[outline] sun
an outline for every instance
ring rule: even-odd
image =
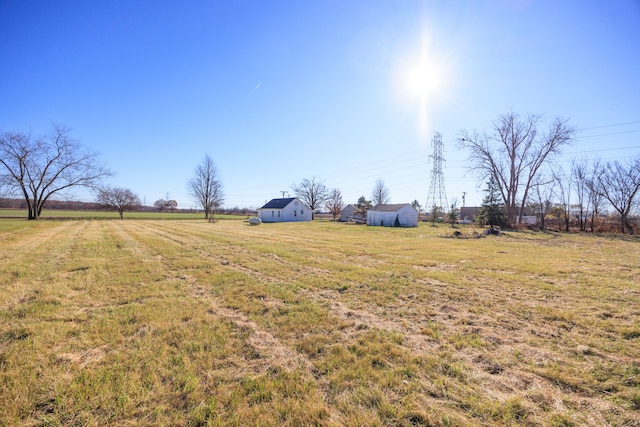
[[[428,131],[428,117],[431,111],[447,99],[452,85],[453,71],[451,63],[443,52],[438,51],[428,36],[423,35],[416,47],[409,49],[397,58],[394,68],[394,77],[396,90],[403,103],[412,108],[417,108],[418,119],[421,136]]]
[[[433,56],[428,52],[423,52],[416,58],[411,58],[404,63],[403,68],[400,72],[400,83],[402,87],[402,91],[409,97],[413,97],[418,100],[438,96],[439,92],[443,89],[445,76],[443,68]]]

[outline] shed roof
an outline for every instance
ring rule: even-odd
[[[294,198],[275,198],[277,199],[273,199],[259,209],[281,209],[285,207],[294,200],[296,199]]]
[[[348,204],[348,205],[341,209],[341,211],[347,211],[354,210],[359,211],[360,209],[356,206],[352,204]]]
[[[373,211],[386,212],[392,212],[397,211],[404,207],[408,206],[412,206],[410,204],[406,203],[402,204],[379,204],[369,209],[369,210]]]

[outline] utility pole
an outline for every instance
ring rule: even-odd
[[[286,191],[280,191],[282,194],[282,198],[285,198],[285,194],[289,193]]]
[[[467,193],[468,192],[463,192],[462,199],[462,206],[464,209],[465,205],[465,197]]]
[[[444,176],[442,168],[442,165],[444,161],[443,152],[442,134],[438,132],[434,132],[434,136],[432,140],[433,154],[429,156],[433,162],[433,166],[431,172],[431,179],[429,191],[426,203],[425,210],[436,208],[442,214],[448,205],[444,183]]]

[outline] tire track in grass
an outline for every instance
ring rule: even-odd
[[[8,241],[3,241],[2,244],[3,265],[9,265],[24,261],[37,262],[49,261],[53,254],[56,260],[65,254],[60,250],[51,250],[51,248],[62,249],[69,247],[74,242],[75,238],[83,232],[88,224],[86,221],[66,221],[57,221],[53,224],[46,223],[46,229],[40,228],[36,230],[37,234],[32,234],[32,230],[21,237]]]
[[[50,276],[59,272],[68,256],[69,249],[74,245],[78,236],[82,234],[88,225],[87,221],[66,221],[53,224],[48,223],[42,228],[38,227],[36,234],[32,234],[31,230],[22,238],[8,242],[3,242],[0,254],[2,261],[0,265],[0,283],[6,286],[4,290],[10,294],[16,294],[17,287],[22,288],[24,293],[39,293],[41,287],[46,284]],[[24,295],[19,299],[28,299],[32,298]]]
[[[210,307],[210,312],[223,319],[230,321],[242,329],[250,332],[249,342],[266,360],[268,365],[278,366],[290,371],[300,367],[306,370],[312,379],[311,371],[314,369],[312,363],[302,355],[282,343],[279,339],[269,332],[261,329],[258,324],[252,321],[240,311],[226,307],[207,290],[205,286],[199,284],[196,278],[181,273],[176,279],[186,282],[188,286],[189,294],[197,299],[204,299]],[[208,252],[193,245],[193,236],[186,234],[184,238],[180,239],[168,232],[158,233],[155,227],[154,236],[169,240],[183,248],[188,247],[200,254],[218,261],[224,265],[242,272],[252,277],[256,277],[255,271],[232,263],[221,256],[213,256]],[[147,249],[140,248],[140,240],[132,234],[124,234],[124,230],[120,230],[122,237],[127,239],[137,250],[146,252],[149,258],[155,258],[156,254],[152,254],[147,244]],[[273,280],[263,275],[257,275],[260,280]],[[140,230],[144,232],[146,228],[141,226]]]
[[[342,321],[353,324],[352,327],[343,328],[344,342],[348,342],[360,336],[368,329],[376,329],[384,332],[399,333],[405,337],[407,347],[414,352],[432,352],[434,345],[433,340],[420,332],[423,326],[416,322],[396,316],[392,319],[376,315],[372,310],[365,310],[353,308],[335,298],[335,292],[324,290],[314,292],[308,289],[300,289],[300,295],[306,295],[310,300],[320,304],[327,309],[329,313],[335,317],[337,321]],[[232,262],[223,256],[212,254],[210,250],[199,248],[194,244],[193,235],[182,232],[183,238],[178,238],[169,230],[163,230],[160,235],[182,246],[191,246],[201,255],[217,260],[226,267],[239,271],[263,283],[275,283],[280,281],[260,272]],[[276,255],[266,254],[272,261],[285,265],[294,275],[293,280],[303,280],[307,274],[316,274],[327,275],[331,273],[325,270],[290,262]],[[240,313],[236,310],[224,308],[218,300],[215,304],[222,311],[227,310],[227,314]],[[195,292],[200,295],[205,289],[199,285],[192,283],[196,288]],[[245,254],[254,254],[249,250],[242,248],[241,252]],[[240,322],[251,322],[246,316]],[[270,343],[271,339],[267,336],[263,342]],[[309,367],[313,367],[307,359],[305,364]],[[162,228],[157,224],[153,224],[155,229]],[[211,242],[203,238],[200,238],[202,242]],[[195,278],[188,278],[193,282]],[[255,322],[250,323],[256,326]],[[355,286],[355,282],[350,284]]]
[[[239,370],[239,376],[244,378],[246,369],[256,375],[262,375],[274,370],[283,370],[289,373],[301,373],[306,380],[316,385],[316,390],[322,394],[327,385],[320,382],[313,375],[314,367],[308,358],[285,344],[272,333],[262,328],[239,310],[227,307],[217,298],[213,296],[206,286],[199,283],[197,278],[186,274],[176,274],[176,270],[171,268],[171,259],[168,255],[158,259],[160,254],[155,250],[155,246],[144,237],[150,233],[159,241],[169,241],[179,247],[182,254],[188,249],[202,255],[203,250],[194,246],[193,237],[188,235],[178,239],[168,231],[160,233],[154,224],[144,224],[137,222],[134,226],[136,230],[129,226],[127,230],[120,228],[118,232],[121,238],[126,240],[128,249],[142,255],[146,259],[151,259],[161,264],[169,280],[174,280],[186,284],[185,288],[189,297],[205,302],[209,308],[208,313],[216,317],[223,322],[230,322],[239,330],[248,334],[247,343],[251,350],[245,359],[245,363]],[[255,273],[248,269],[242,269],[249,275]],[[331,414],[330,408],[325,405],[327,412]],[[323,400],[319,395],[317,399]]]
[[[196,298],[203,299],[209,304],[211,313],[226,320],[230,321],[241,329],[250,332],[248,342],[258,353],[261,357],[250,362],[249,365],[263,372],[273,366],[279,367],[291,372],[298,369],[304,369],[311,380],[314,366],[306,357],[282,343],[279,339],[269,332],[260,328],[258,324],[252,321],[240,311],[225,307],[207,291],[205,287],[199,284],[195,278],[185,277],[190,290],[190,294]]]
[[[224,251],[233,246],[233,255],[241,256],[251,261],[256,261],[267,258],[292,273],[299,273],[295,279],[302,278],[309,274],[322,274],[329,276],[332,272],[303,264],[291,262],[273,253],[256,251],[241,246],[235,245],[230,241],[222,243],[208,237],[207,232],[213,232],[205,228],[194,228],[199,233],[188,233],[182,230],[172,228],[163,224],[148,224],[153,226],[157,233],[167,239],[184,247],[188,246],[204,257],[215,260],[221,264],[266,283],[280,283],[280,279],[264,274],[260,271],[237,262],[232,261],[231,256],[227,256],[214,252],[211,248],[219,248]],[[256,238],[243,234],[243,238]],[[237,238],[236,233],[232,237]],[[204,227],[204,225],[197,226]]]

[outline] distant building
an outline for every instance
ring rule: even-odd
[[[273,199],[257,210],[257,217],[266,223],[273,222],[291,222],[312,221],[312,213],[310,208],[309,208],[297,198],[279,198],[277,199]]]
[[[354,205],[353,204],[349,204],[342,209],[340,213],[340,222],[349,222],[355,218],[359,219],[364,220],[364,216],[361,210]]]
[[[465,221],[470,221],[475,222],[476,218],[479,214],[479,213],[482,208],[480,207],[461,207],[460,210],[459,215],[459,219]]]
[[[538,217],[533,215],[523,215],[522,220],[522,222],[520,222],[520,216],[516,217],[516,224],[520,224],[521,223],[527,225],[536,225],[538,222]]]
[[[367,225],[374,226],[383,226],[392,227],[396,226],[405,227],[414,227],[418,226],[418,211],[408,203],[404,204],[380,204],[373,207],[367,211]]]

